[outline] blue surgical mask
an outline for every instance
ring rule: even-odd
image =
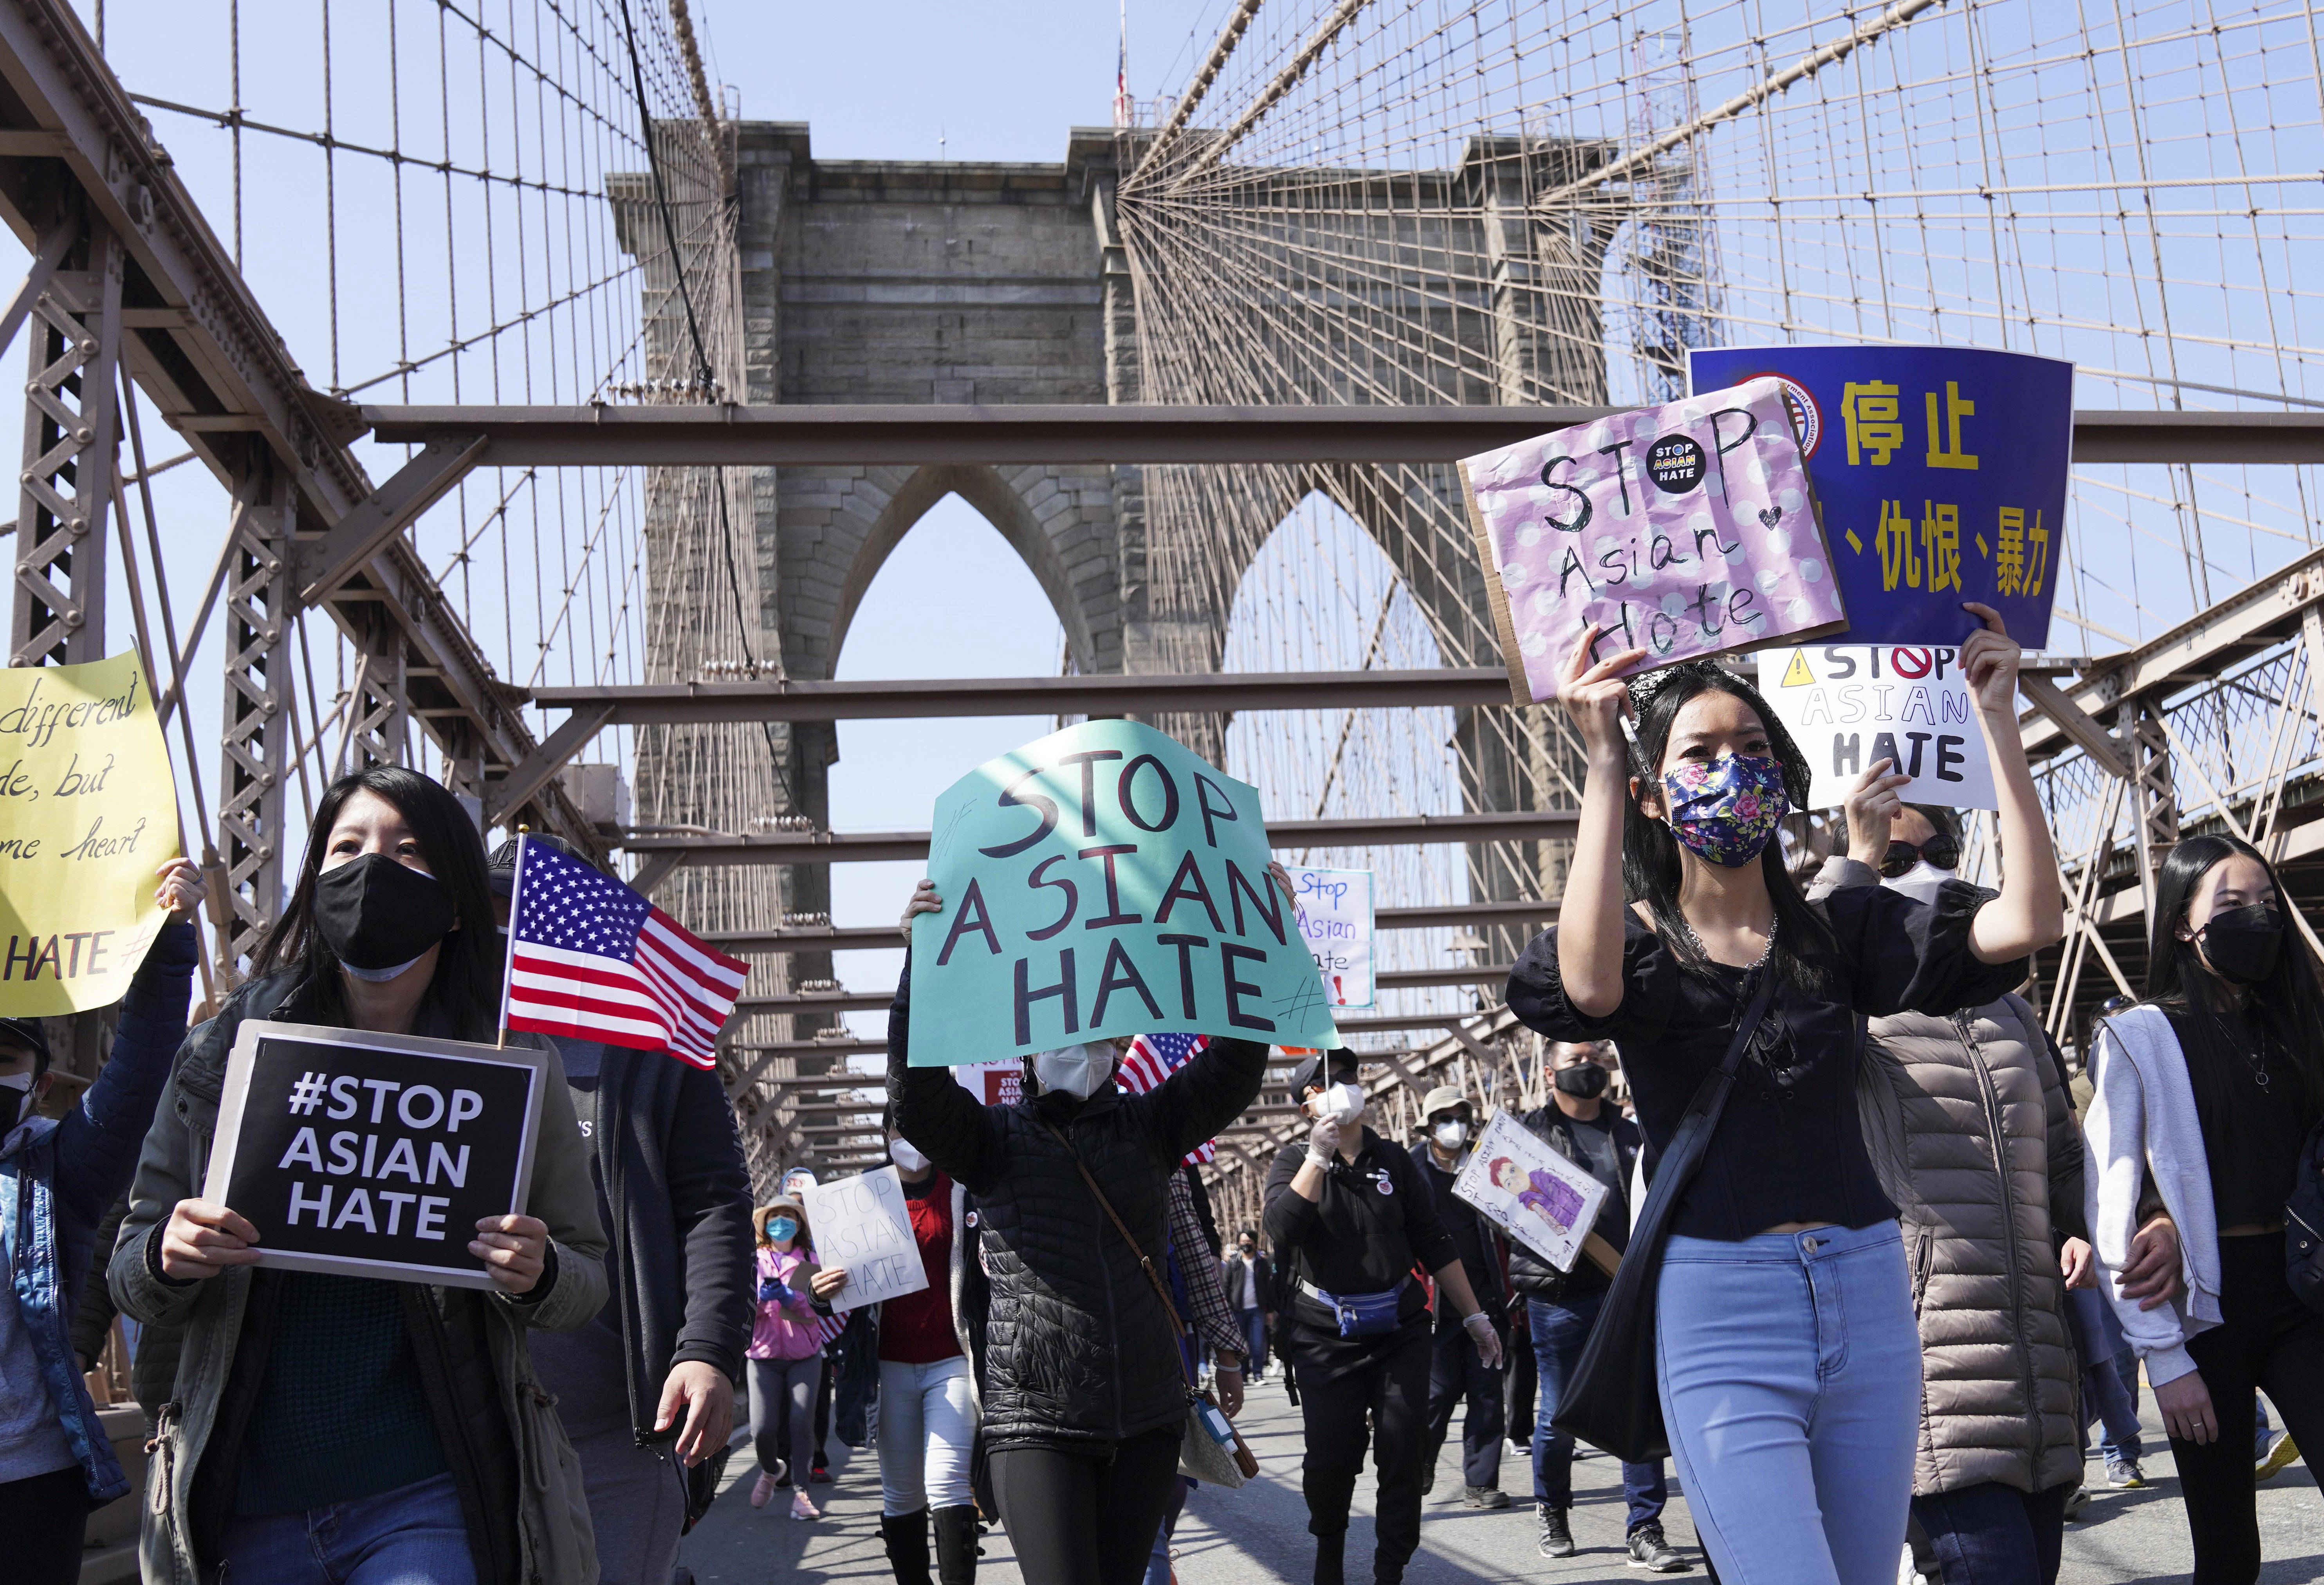
[[[777,1217],[770,1220],[768,1225],[768,1233],[770,1239],[777,1241],[791,1240],[796,1238],[799,1230],[797,1221],[788,1217]]]

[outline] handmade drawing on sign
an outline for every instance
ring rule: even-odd
[[[1608,1187],[1504,1111],[1496,1111],[1454,1182],[1453,1193],[1561,1270],[1570,1271],[1608,1193]]]

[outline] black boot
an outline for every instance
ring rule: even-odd
[[[904,1515],[881,1517],[881,1527],[886,1552],[897,1585],[935,1585],[929,1571],[928,1511],[926,1507]]]
[[[1314,1575],[1314,1585],[1344,1585],[1343,1561],[1345,1534],[1344,1530],[1316,1534],[1317,1550]]]
[[[936,1541],[936,1569],[939,1585],[973,1585],[978,1553],[975,1509],[973,1505],[961,1505],[933,1509]]]

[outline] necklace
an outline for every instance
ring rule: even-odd
[[[1769,931],[1761,955],[1751,964],[1747,966],[1746,972],[1764,967],[1771,961],[1773,949],[1776,942],[1779,921],[1771,917]],[[1707,961],[1716,962],[1711,955],[1691,924],[1681,910],[1679,919],[1694,950]]]

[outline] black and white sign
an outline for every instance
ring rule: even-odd
[[[243,1024],[228,1064],[204,1196],[238,1212],[258,1230],[259,1266],[479,1288],[493,1286],[481,1261],[467,1251],[480,1217],[524,1213],[535,1151],[535,1101],[549,1056],[542,1051],[256,1020]]]
[[[899,1170],[891,1165],[859,1175],[807,1187],[801,1196],[813,1235],[816,1258],[825,1268],[844,1268],[849,1276],[846,1285],[829,1299],[832,1309],[840,1312],[925,1290],[929,1281],[912,1228]]]

